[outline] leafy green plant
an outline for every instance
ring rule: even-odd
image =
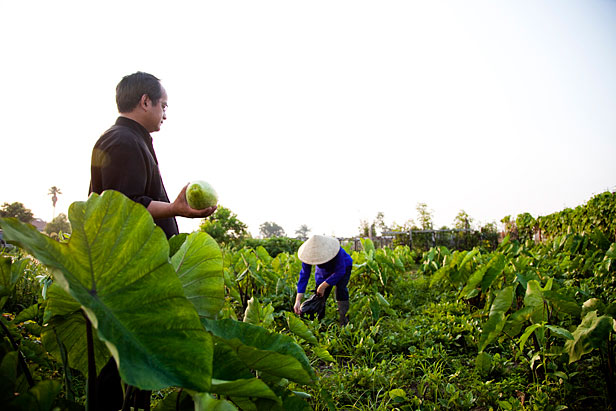
[[[268,237],[270,238],[256,239],[248,238],[244,240],[243,245],[245,247],[256,249],[259,247],[263,247],[269,255],[275,257],[281,253],[296,254],[303,241],[295,238],[283,237]]]
[[[212,338],[210,388],[206,393],[170,385],[155,392],[156,410],[167,410],[218,407],[225,409],[282,409],[427,410],[510,409],[515,410],[562,409],[564,403],[572,409],[609,409],[613,404],[613,319],[616,314],[615,273],[616,244],[603,228],[579,231],[570,224],[562,231],[539,242],[506,237],[496,249],[480,246],[470,250],[452,251],[439,245],[421,255],[405,246],[376,249],[370,241],[364,241],[362,249],[351,253],[355,263],[349,285],[351,301],[350,324],[342,329],[330,315],[321,321],[305,321],[290,311],[301,264],[294,252],[282,252],[274,256],[265,247],[223,248],[221,257],[216,246],[205,234],[178,236],[161,243],[160,260],[144,253],[144,260],[166,262],[164,270],[179,279],[173,287],[161,279],[168,295],[179,286],[184,298],[196,302],[187,304],[186,318],[196,318],[195,326]],[[10,253],[10,269],[3,268],[0,290],[8,290],[2,323],[6,328],[0,347],[0,377],[8,382],[0,390],[0,401],[20,409],[63,409],[86,400],[83,375],[88,375],[87,317],[81,308],[92,300],[118,297],[127,285],[115,277],[141,274],[118,271],[116,276],[83,276],[96,280],[96,295],[85,296],[84,305],[61,287],[62,272],[52,265],[50,272],[17,250]],[[108,260],[94,260],[109,267],[131,254],[120,238],[135,228],[127,224],[124,230],[107,229],[117,213],[129,217],[113,201],[107,204],[114,212],[99,229],[102,244],[118,244]],[[97,369],[112,354],[95,327],[91,347]],[[71,237],[55,243],[77,252],[74,264],[87,260],[80,256],[80,242]],[[198,282],[210,269],[209,287]],[[97,215],[96,208],[87,208],[88,216]],[[18,352],[22,353],[26,367],[21,367]],[[330,298],[328,309],[335,308],[335,300]],[[46,300],[40,293],[47,283]],[[164,320],[175,325],[175,316]],[[112,286],[118,294],[105,291]]]
[[[95,344],[87,342],[87,350],[79,349],[81,337],[104,343],[107,353],[115,358],[122,379],[126,384],[147,390],[156,390],[173,386],[184,388],[194,393],[193,398],[198,404],[208,398],[204,393],[211,393],[245,408],[255,397],[280,407],[283,401],[269,386],[285,389],[281,382],[283,378],[302,384],[312,384],[316,377],[301,348],[291,340],[254,325],[235,321],[214,319],[224,303],[222,268],[222,258],[215,242],[205,233],[190,234],[171,258],[169,244],[146,210],[117,192],[109,191],[99,196],[94,194],[85,202],[72,203],[69,213],[73,232],[69,242],[59,243],[39,233],[32,227],[10,218],[0,220],[6,238],[19,244],[52,270],[55,290],[49,293],[48,320],[56,319],[54,330],[68,349],[69,359],[87,355],[87,374],[91,380],[96,375]],[[252,369],[266,376],[266,380],[247,378]],[[95,331],[92,338],[80,328],[84,323]],[[249,353],[268,352],[257,361]],[[82,324],[76,319],[81,310],[86,319]],[[289,372],[279,370],[281,362],[285,363]],[[70,334],[68,324],[76,326]],[[96,400],[89,395],[89,404]]]
[[[543,238],[552,238],[573,232],[578,234],[589,233],[595,230],[599,230],[605,234],[612,242],[616,240],[616,193],[606,191],[591,198],[588,202],[573,209],[569,208],[546,216],[541,216],[537,218],[537,223]]]

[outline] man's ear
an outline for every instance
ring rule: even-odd
[[[143,94],[141,97],[139,104],[142,108],[147,109],[150,103],[150,99],[148,95],[147,94]]]

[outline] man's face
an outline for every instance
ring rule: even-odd
[[[161,97],[158,102],[154,102],[148,99],[150,105],[149,116],[148,127],[148,131],[151,132],[159,131],[164,120],[166,120],[167,98],[167,94],[165,90],[161,84],[161,90],[162,92]]]

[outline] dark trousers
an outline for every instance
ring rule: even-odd
[[[345,274],[335,286],[331,287],[327,288],[324,293],[324,298],[326,302],[331,292],[333,287],[337,288],[336,289],[336,301],[349,301],[348,282],[349,282],[352,269],[352,266],[348,266]],[[324,304],[322,310],[318,314],[318,320],[324,319],[325,313],[326,304]],[[316,285],[317,289],[321,283]]]
[[[124,394],[121,383],[121,379],[113,356],[100,372],[97,378],[96,394],[97,396],[96,407],[96,411],[116,411],[123,408],[124,398]],[[127,389],[128,399],[128,404],[135,409],[139,408],[146,410],[150,410],[150,401],[151,391],[144,391],[132,387],[132,389]]]

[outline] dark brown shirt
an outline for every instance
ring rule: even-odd
[[[152,138],[145,128],[135,121],[124,117],[119,117],[114,125],[101,136],[93,148],[91,164],[91,177],[89,193],[94,192],[100,194],[105,190],[111,189],[121,192],[132,200],[148,207],[152,200],[170,203],[161,178],[158,163],[152,143]],[[162,228],[168,238],[179,233],[178,227],[175,218],[168,218],[164,219],[156,219],[155,223]]]

